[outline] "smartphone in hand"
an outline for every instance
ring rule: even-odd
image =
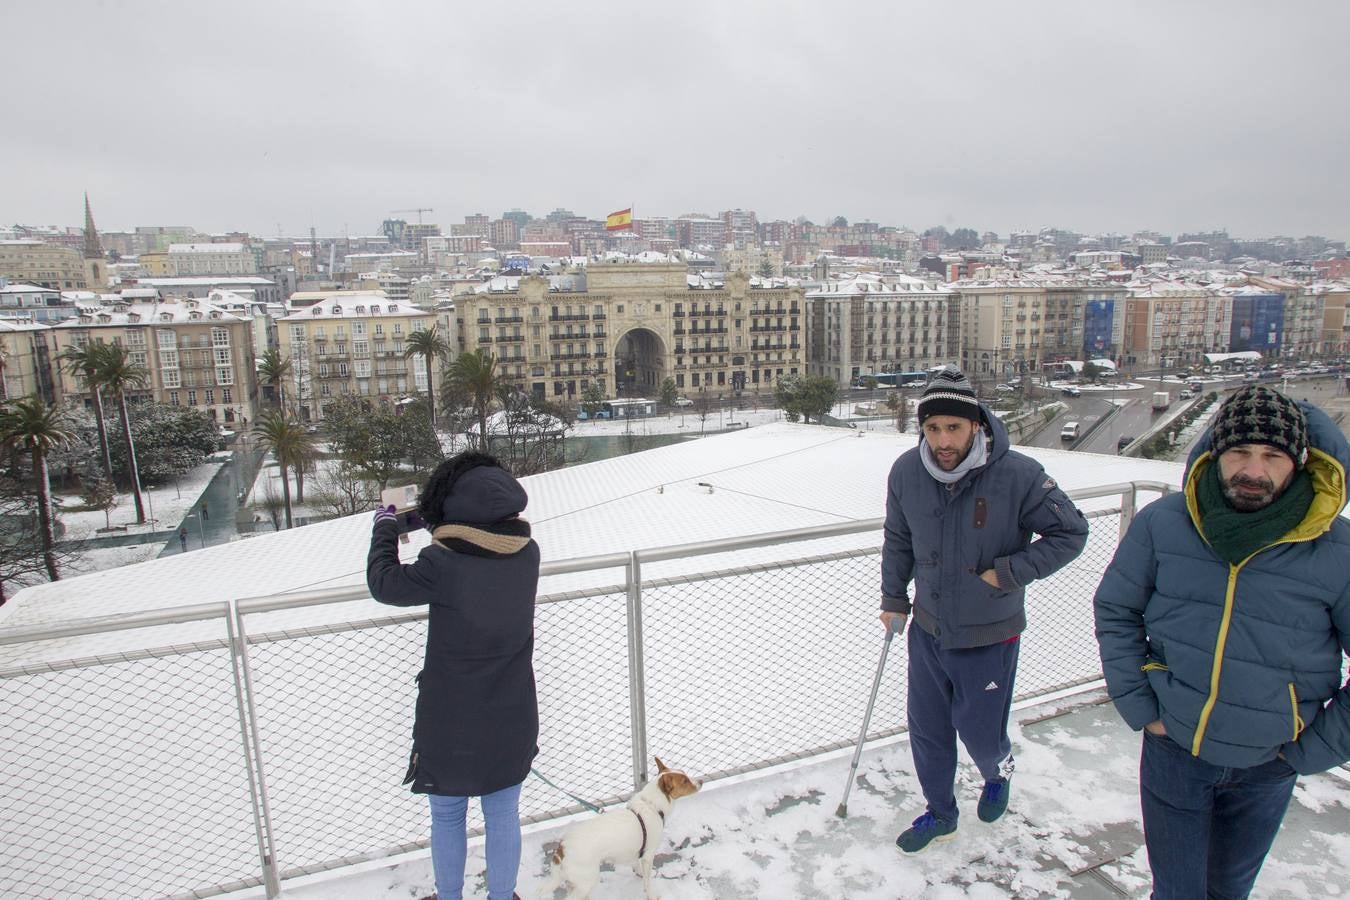
[[[380,503],[384,507],[393,506],[398,521],[398,531],[404,542],[408,540],[406,535],[423,527],[423,522],[417,514],[417,504],[419,489],[417,485],[406,485],[382,490]]]

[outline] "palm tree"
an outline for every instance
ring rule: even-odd
[[[251,433],[275,455],[281,470],[286,527],[291,528],[293,524],[289,479],[288,475],[290,468],[314,453],[313,439],[299,420],[283,411],[266,409],[255,423]]]
[[[73,436],[66,420],[66,411],[46,405],[37,396],[29,396],[6,404],[0,412],[0,439],[6,446],[27,448],[31,452],[34,478],[38,495],[38,510],[44,562],[49,578],[53,581],[60,579],[54,549],[55,542],[50,485],[47,464],[47,455],[50,450],[70,442]]]
[[[429,329],[416,331],[409,334],[405,346],[405,359],[421,354],[425,364],[427,380],[427,395],[430,421],[435,425],[434,392],[432,378],[434,360],[442,359],[449,355],[450,349],[448,342],[438,334],[438,327],[434,325]]]
[[[98,378],[102,355],[105,345],[91,341],[82,346],[69,345],[61,350],[57,357],[67,371],[78,378],[82,379],[92,398],[101,454],[101,462],[104,474],[108,479],[112,478],[112,466],[101,391],[101,385]]]
[[[496,390],[495,358],[479,349],[462,354],[454,360],[449,369],[449,378],[453,389],[469,398],[480,426],[480,449],[486,452],[488,447],[487,428],[487,419]]]
[[[284,379],[292,373],[293,367],[291,359],[287,357],[282,357],[279,348],[270,348],[258,359],[257,372],[258,378],[265,383],[272,385],[275,391],[278,405],[284,408]]]
[[[143,386],[148,379],[148,372],[141,366],[131,363],[128,351],[119,344],[107,344],[99,354],[99,363],[95,376],[99,384],[111,391],[117,404],[127,455],[129,476],[135,503],[138,524],[143,524],[146,520],[139,478],[139,472],[129,420],[126,391]]]

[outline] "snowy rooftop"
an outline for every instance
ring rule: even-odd
[[[923,279],[898,273],[890,274],[859,273],[827,284],[808,293],[808,297],[845,298],[865,294],[871,299],[889,299],[894,298],[907,299],[916,293],[929,295],[950,296],[954,291],[947,285],[931,283]]]
[[[1074,689],[1023,703],[1014,730],[1019,766],[1012,814],[993,829],[964,816],[960,839],[915,859],[900,858],[890,844],[920,807],[907,745],[893,737],[868,746],[844,821],[833,816],[848,764],[844,750],[794,761],[807,747],[844,746],[855,735],[880,642],[876,627],[876,532],[809,542],[784,569],[780,548],[753,547],[642,564],[648,747],[671,764],[723,776],[675,807],[657,858],[657,886],[667,900],[726,897],[1144,897],[1148,883],[1138,832],[1137,738],[1096,695]],[[15,811],[15,840],[0,843],[0,894],[160,894],[247,888],[260,869],[240,760],[240,723],[219,621],[158,625],[155,636],[110,631],[0,647],[7,701],[4,744],[24,777],[0,781],[0,805]],[[421,620],[366,600],[251,615],[251,680],[287,897],[407,898],[429,893],[425,804],[396,785],[407,753],[412,674],[422,656]],[[779,422],[528,477],[528,517],[547,563],[695,542],[723,543],[770,531],[875,520],[884,513],[884,477],[915,436]],[[623,594],[613,570],[553,574],[542,582],[535,657],[541,696],[541,769],[589,800],[617,802],[630,764],[630,702]],[[362,514],[24,590],[0,610],[0,637],[14,627],[280,594],[362,583],[371,520]],[[1333,775],[1302,779],[1287,824],[1257,891],[1257,897],[1321,897],[1350,878],[1350,789]],[[1031,684],[1070,661],[1093,666],[1089,594],[1114,543],[1114,518],[1094,519],[1094,554],[1028,601],[1033,614],[1018,685]],[[1180,464],[1024,447],[1068,490],[1135,480],[1177,484]],[[544,850],[559,838],[556,816],[572,802],[531,778],[522,808],[541,821],[526,838],[521,896],[537,895]],[[903,726],[903,647],[896,645],[873,724],[891,735]],[[596,900],[631,896],[637,884],[626,871],[606,872]],[[469,865],[469,890],[481,894],[481,840]],[[967,763],[960,776],[963,803],[979,791]],[[87,822],[117,823],[116,829],[77,840]],[[1061,619],[1075,619],[1074,643],[1060,637]],[[400,552],[408,560],[426,543],[418,534]],[[1080,504],[1104,512],[1110,500]]]
[[[245,245],[237,242],[231,243],[224,242],[220,243],[195,243],[173,244],[169,245],[168,253],[173,254],[200,253],[240,253],[245,251]]]
[[[118,326],[165,323],[182,324],[197,321],[231,323],[244,322],[248,319],[224,310],[207,301],[191,299],[180,300],[171,298],[157,301],[123,303],[116,306],[81,308],[79,316],[56,323],[52,327],[62,329],[79,329],[94,326]]]
[[[373,292],[349,292],[338,294],[325,294],[322,299],[291,312],[281,321],[295,321],[319,318],[354,318],[391,315],[402,316],[424,316],[424,311],[408,305],[391,301],[383,291]]]

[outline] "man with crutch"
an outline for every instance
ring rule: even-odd
[[[958,734],[985,780],[976,812],[983,822],[1000,819],[1008,805],[1013,756],[1007,732],[1021,633],[1026,625],[1024,588],[1034,580],[1047,577],[1074,559],[1083,549],[1089,531],[1084,517],[1036,460],[1010,449],[1006,429],[977,398],[969,381],[955,366],[946,366],[925,388],[917,409],[923,440],[898,458],[889,474],[882,558],[882,621],[891,632],[901,631],[912,613],[908,631],[908,724],[913,761],[928,808],[895,842],[902,852],[918,853],[935,840],[951,839],[957,830],[958,809],[954,791]],[[906,593],[911,579],[915,586],[912,603]]]

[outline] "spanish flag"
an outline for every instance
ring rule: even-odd
[[[633,225],[632,207],[610,213],[606,219],[605,227],[607,231],[611,231],[631,229]]]

